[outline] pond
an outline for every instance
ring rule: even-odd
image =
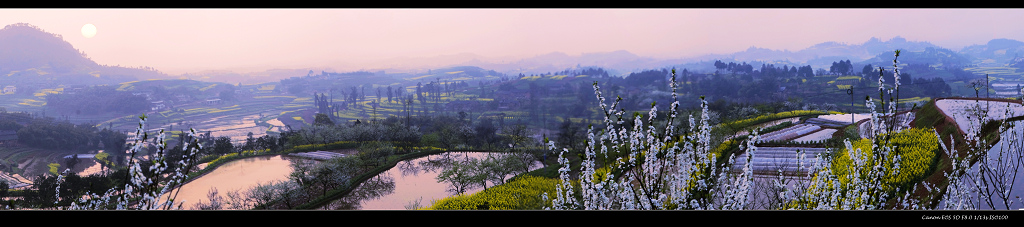
[[[286,180],[292,171],[290,158],[285,156],[277,155],[275,156],[263,156],[246,158],[229,162],[183,186],[177,196],[177,201],[184,201],[183,209],[191,209],[194,205],[200,201],[208,204],[207,194],[210,190],[216,188],[221,196],[228,192],[250,188],[258,184],[276,181]]]
[[[438,182],[437,177],[445,168],[449,168],[454,161],[464,163],[473,158],[480,159],[486,158],[489,153],[477,152],[449,152],[400,162],[394,167],[365,182],[358,187],[345,197],[332,202],[321,209],[334,210],[403,210],[413,207],[423,207],[430,206],[433,200],[437,200],[454,195],[457,186],[447,182]],[[465,186],[465,194],[469,195],[483,190],[482,186],[476,184]],[[534,170],[542,166],[539,162],[534,161],[527,169]],[[506,180],[514,175],[506,175]],[[495,186],[489,183],[487,187]]]

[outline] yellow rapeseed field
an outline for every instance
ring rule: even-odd
[[[542,194],[546,192],[549,196],[553,196],[555,192],[555,187],[559,180],[555,179],[526,175],[518,178],[510,182],[492,187],[478,193],[471,195],[459,195],[442,199],[433,202],[433,205],[424,209],[431,210],[475,210],[483,207],[484,203],[487,202],[487,208],[491,210],[515,210],[540,209],[546,206],[550,206],[551,201],[542,201]]]
[[[893,190],[897,187],[906,188],[905,186],[912,184],[926,177],[937,157],[938,147],[938,141],[931,129],[925,129],[916,128],[909,129],[893,134],[888,144],[881,144],[884,146],[891,145],[895,147],[896,151],[889,154],[888,160],[892,160],[898,153],[899,157],[899,167],[897,172],[895,166],[887,166],[885,170],[885,175],[884,179],[885,183],[883,190],[889,191]],[[846,184],[844,177],[847,175],[852,163],[847,151],[844,149],[834,161],[833,159],[832,168],[835,174],[840,177],[841,183]],[[865,152],[867,156],[872,158],[872,145],[873,141],[868,139],[863,139],[852,143],[854,149],[860,149]],[[869,158],[869,164],[873,164],[875,161]]]

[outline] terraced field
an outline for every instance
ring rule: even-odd
[[[971,128],[980,128],[979,123],[977,120],[979,114],[986,118],[985,121],[992,120],[998,120],[1018,116],[1024,114],[1024,106],[1018,103],[1013,102],[999,101],[973,100],[961,99],[941,99],[936,101],[936,106],[944,113],[954,119],[961,130],[965,132]],[[1003,116],[1008,110],[1011,116]],[[970,116],[975,116],[972,121]]]
[[[839,130],[833,129],[823,129],[794,139],[791,141],[798,142],[821,142],[830,138],[832,138],[833,133]]]
[[[827,148],[783,147],[758,147],[754,153],[751,162],[751,167],[755,175],[768,176],[777,176],[780,170],[786,175],[806,174],[809,169],[813,167],[815,163],[818,159],[818,155],[827,155]],[[742,170],[747,161],[745,154],[739,154],[730,170],[734,171]],[[804,159],[800,161],[800,156],[798,156],[798,151],[804,151]]]
[[[257,96],[250,98],[243,98],[239,101],[217,104],[208,104],[200,102],[183,105],[171,110],[152,111],[148,113],[147,132],[156,133],[161,129],[178,131],[193,128],[201,132],[210,131],[212,136],[216,137],[225,136],[231,137],[233,142],[244,141],[247,133],[252,132],[257,137],[270,133],[277,133],[283,128],[284,124],[280,118],[292,118],[296,113],[313,107],[313,99],[290,96],[274,95],[276,96]],[[111,124],[114,129],[131,132],[138,126],[138,118],[134,115],[127,115],[100,122],[98,127],[106,127]],[[275,126],[268,121],[273,121],[279,125]]]
[[[806,135],[821,129],[821,127],[817,125],[809,124],[799,124],[794,126],[762,135],[760,141],[782,141],[791,140],[801,136]]]
[[[69,155],[81,152],[62,150],[50,150],[25,147],[0,147],[0,163],[6,168],[0,169],[0,172],[5,172],[11,174],[17,174],[29,178],[49,172],[48,164],[53,163],[63,163],[63,157]]]
[[[988,74],[989,76],[1008,79],[1024,79],[1024,72],[1019,72],[1017,68],[1009,67],[972,67],[970,68],[964,68],[964,72],[965,71],[973,73],[977,75],[983,75]]]

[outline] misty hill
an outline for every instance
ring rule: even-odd
[[[283,79],[302,75],[306,75],[309,69],[272,69],[259,72],[239,73],[227,70],[211,70],[199,72],[182,74],[177,78],[212,82],[234,83],[255,84],[270,82],[275,82]]]
[[[877,38],[872,38],[862,44],[847,44],[835,42],[824,42],[796,52],[784,50],[774,50],[762,48],[751,47],[744,51],[731,54],[708,55],[697,58],[706,60],[717,59],[731,59],[736,62],[750,61],[771,62],[783,60],[791,64],[810,65],[816,68],[828,68],[832,62],[843,60],[850,60],[856,62],[866,61],[879,55],[889,53],[897,49],[910,52],[923,51],[927,48],[942,48],[927,42],[908,41],[898,36],[886,41],[882,41]]]
[[[816,68],[829,68],[834,61],[850,60],[859,64],[886,65],[890,64],[894,49],[903,50],[900,61],[907,64],[926,64],[934,66],[966,66],[970,65],[993,66],[1005,66],[1024,62],[1024,42],[1008,39],[994,39],[986,44],[968,46],[958,52],[926,42],[918,41],[909,41],[904,38],[897,36],[884,42],[874,37],[861,44],[847,44],[835,42],[824,42],[798,51],[778,50],[755,47],[751,47],[744,51],[728,54],[714,54],[684,59],[655,59],[637,56],[626,51],[619,51],[603,53],[587,54],[575,57],[559,53],[548,54],[522,60],[522,67],[526,68],[532,65],[540,65],[544,62],[550,62],[564,66],[573,63],[603,67],[612,71],[617,71],[619,75],[644,69],[653,69],[665,67],[690,68],[697,71],[714,71],[710,64],[716,60],[728,62],[747,62],[751,64],[800,65],[810,65]]]
[[[624,50],[609,52],[585,53],[577,56],[573,56],[559,52],[554,52],[514,61],[490,59],[477,56],[466,56],[462,59],[473,58],[449,66],[464,65],[470,65],[510,74],[522,73],[526,74],[559,71],[588,66],[601,67],[610,71],[614,75],[623,76],[631,72],[677,66],[689,66],[702,61],[708,64],[717,60],[732,62],[738,62],[759,63],[781,65],[811,65],[816,68],[827,68],[834,62],[845,60],[851,60],[855,62],[864,62],[885,54],[891,55],[892,51],[898,49],[909,52],[921,52],[931,48],[938,50],[945,50],[940,47],[928,42],[909,41],[904,38],[898,36],[886,41],[882,41],[877,38],[873,38],[861,44],[847,44],[835,42],[824,42],[799,51],[777,50],[755,47],[751,47],[744,51],[728,54],[710,54],[692,58],[681,59],[658,59],[640,56]],[[949,56],[954,59],[974,59],[969,56]],[[1009,61],[1013,57],[1012,53],[1009,58],[1002,62]],[[693,68],[713,69],[702,67]],[[950,50],[949,53],[958,54]]]
[[[994,67],[1012,65],[1024,61],[1024,42],[1010,39],[994,39],[985,44],[973,45],[964,48],[959,51],[950,50],[927,42],[908,41],[898,36],[886,41],[882,41],[877,38],[872,38],[865,43],[852,45],[833,42],[821,43],[796,52],[752,47],[744,51],[731,54],[709,55],[687,60],[692,61],[698,60],[711,61],[718,60],[736,62],[772,62],[777,65],[781,64],[798,65],[811,65],[816,68],[828,68],[832,62],[843,60],[850,60],[859,64],[890,65],[894,50],[899,49],[903,51],[900,58],[900,63],[911,64],[927,64],[934,67],[943,66],[967,66],[972,65]]]
[[[828,69],[835,61],[852,60],[858,68],[870,63],[874,66],[891,64],[892,51],[898,49],[907,53],[899,58],[903,64],[926,64],[934,67],[945,66],[963,66],[985,64],[992,66],[1002,66],[1024,61],[1024,57],[1016,53],[1024,53],[1024,42],[1006,39],[995,39],[984,45],[975,45],[965,48],[959,52],[946,49],[924,41],[909,41],[904,38],[897,36],[885,41],[873,37],[862,44],[850,44],[834,42],[823,42],[798,51],[778,50],[755,47],[751,47],[744,51],[728,54],[713,54],[690,58],[660,59],[640,56],[624,50],[571,55],[560,52],[553,52],[523,59],[491,58],[468,53],[430,57],[406,58],[391,59],[380,64],[365,65],[361,68],[390,65],[386,67],[378,67],[369,71],[406,72],[401,74],[421,76],[429,70],[451,72],[447,68],[466,66],[473,66],[509,75],[526,74],[539,74],[592,67],[601,67],[614,76],[625,76],[632,72],[637,72],[650,69],[675,68],[687,68],[691,71],[709,73],[715,70],[712,63],[717,60],[725,62],[745,62],[752,65],[770,64],[795,66],[810,65],[815,68]],[[204,72],[197,76],[191,75],[186,77],[207,81],[257,83],[273,81],[307,74],[307,70],[313,70],[319,73],[322,69],[307,69],[270,70],[260,73]]]
[[[976,58],[975,63],[981,66],[1001,66],[1008,63],[1013,63],[1016,58],[1024,57],[1024,42],[1010,39],[994,39],[983,45],[973,45],[963,48],[960,52]]]
[[[929,65],[935,67],[962,67],[971,63],[970,58],[949,49],[929,47],[922,51],[902,51],[898,61],[902,64],[918,64]],[[891,51],[886,53],[881,53],[874,57],[874,58],[863,61],[862,63],[867,63],[876,66],[891,66],[894,55],[894,52]]]
[[[449,66],[475,66],[507,74],[539,74],[549,72],[577,69],[588,67],[600,67],[606,69],[613,75],[624,76],[630,73],[647,69],[661,68],[682,61],[682,59],[658,59],[640,56],[624,50],[608,52],[583,53],[575,56],[559,52],[554,52],[514,61],[500,61],[489,59],[478,58]]]
[[[430,73],[436,74],[440,74],[442,73],[452,75],[452,76],[467,77],[471,79],[483,79],[487,77],[497,78],[505,75],[493,70],[488,70],[480,67],[474,66],[457,66],[455,67],[450,67],[438,69],[432,69]]]
[[[29,24],[21,23],[4,26],[0,31],[0,75],[6,75],[6,77],[0,77],[0,80],[13,80],[13,82],[38,82],[42,78],[55,77],[57,81],[70,82],[77,84],[101,84],[114,83],[146,78],[162,77],[163,74],[151,68],[131,68],[100,65],[89,59],[85,53],[76,49],[59,35],[46,32],[39,28]]]

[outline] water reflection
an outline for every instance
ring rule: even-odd
[[[400,162],[395,166],[400,170],[402,177],[409,176],[414,176],[418,175],[420,171],[422,171],[421,165],[418,165],[414,162],[406,162],[402,161],[404,162]]]
[[[321,209],[336,210],[400,210],[407,209],[410,205],[419,202],[421,206],[429,206],[432,201],[442,199],[457,194],[452,191],[453,186],[451,182],[439,182],[438,177],[440,173],[456,166],[470,162],[475,159],[480,160],[487,158],[488,153],[474,152],[449,152],[443,154],[431,155],[416,159],[399,162],[396,167],[388,170],[357,187],[350,195],[332,202]],[[483,190],[482,184],[474,183],[465,186],[465,194],[471,194]],[[533,164],[528,166],[528,170],[539,168],[541,163],[530,160]],[[506,179],[513,175],[509,174]]]
[[[289,175],[292,171],[291,162],[297,159],[279,155],[274,156],[266,156],[246,158],[229,162],[183,186],[177,196],[177,201],[184,201],[184,208],[189,208],[201,201],[208,204],[207,193],[214,188],[223,194],[232,191],[248,189],[260,183],[266,183],[283,180],[287,180]]]
[[[102,172],[105,168],[98,162],[92,158],[80,158],[80,162],[71,170],[80,176],[88,176],[96,174],[102,174]]]
[[[346,196],[333,202],[320,209],[331,210],[358,210],[362,209],[362,201],[372,199],[378,198],[393,194],[395,189],[395,179],[386,173],[374,177],[364,182],[358,187]]]
[[[204,124],[200,127],[205,129],[201,131],[212,131],[211,136],[216,137],[225,136],[230,137],[232,141],[245,141],[249,132],[253,133],[254,138],[266,135],[267,127],[257,125],[255,122],[259,119],[259,115],[249,115],[241,116],[241,120],[231,120],[234,119],[238,119],[239,115],[230,115],[228,116],[224,116],[216,117],[201,123]],[[221,118],[229,118],[227,119],[219,119]]]

